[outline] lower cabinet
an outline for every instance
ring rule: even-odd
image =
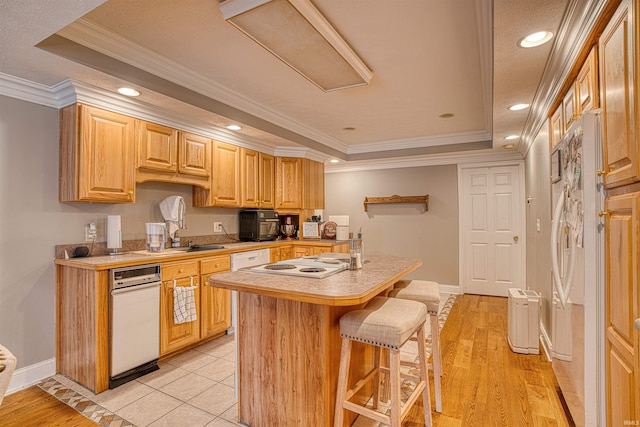
[[[208,285],[209,278],[215,274],[230,271],[230,257],[227,255],[202,259],[200,262],[201,282],[200,301],[200,338],[207,338],[224,333],[231,325],[231,312],[230,291],[225,289],[217,288]]]
[[[200,339],[200,320],[178,324],[174,323],[174,288],[178,286],[195,286],[195,304],[198,320],[202,314],[199,308],[201,287],[199,281],[199,261],[194,261],[167,263],[162,265],[161,315],[160,334],[160,352],[161,356],[196,342]]]

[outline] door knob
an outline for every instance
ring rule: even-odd
[[[519,235],[518,237],[517,235],[513,237],[513,239],[516,243],[519,239]]]
[[[605,171],[603,170],[597,170],[597,176],[601,176],[605,175]]]
[[[599,212],[598,210],[598,216],[601,217],[605,216],[610,214],[610,211],[606,210],[602,211],[601,209]]]
[[[636,318],[634,322],[634,326],[636,330],[640,331],[640,318]]]

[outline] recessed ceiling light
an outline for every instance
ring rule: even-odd
[[[444,119],[450,118],[454,117],[454,114],[450,113],[445,113],[440,115],[437,117]]]
[[[534,47],[539,46],[549,41],[553,37],[553,33],[549,31],[541,31],[539,32],[533,33],[523,38],[518,41],[518,45],[524,48],[530,48]]]
[[[503,148],[506,149],[512,149],[516,146],[513,144],[506,144],[508,145],[504,145]]]
[[[506,140],[512,140],[517,139],[521,136],[517,135],[510,135],[503,138]]]
[[[242,129],[242,127],[238,125],[228,125],[226,128],[233,131],[237,131]]]
[[[522,103],[520,104],[516,104],[509,107],[507,108],[512,111],[517,111],[525,109],[529,107],[531,105],[526,103]]]
[[[140,95],[140,92],[135,89],[126,87],[120,87],[122,88],[118,88],[117,90],[119,93],[124,95],[127,96],[135,97]]]
[[[332,159],[331,158],[330,163],[339,163],[339,160],[337,159]]]

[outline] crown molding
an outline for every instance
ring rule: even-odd
[[[387,159],[356,162],[349,162],[334,164],[325,164],[325,173],[357,172],[362,171],[414,167],[432,166],[445,165],[455,165],[482,162],[491,162],[522,161],[522,157],[518,151],[510,151],[506,153],[498,153],[492,150],[480,152],[454,153],[450,154],[426,157],[409,158]]]
[[[54,108],[58,108],[58,103],[56,95],[50,87],[36,83],[17,77],[6,74],[0,72],[0,95],[6,96]]]
[[[156,53],[132,42],[85,18],[81,18],[57,33],[62,37],[130,65],[204,95],[281,127],[304,136],[343,153],[347,150],[347,145],[335,138],[311,128],[288,116],[278,112],[243,95],[233,91],[219,84],[205,76],[195,73],[191,70]]]
[[[395,152],[396,150],[420,148],[445,145],[479,142],[490,141],[493,137],[485,131],[476,131],[470,132],[435,136],[412,138],[395,140],[383,141],[372,143],[352,145],[348,149],[347,154],[358,154],[385,151],[389,151],[391,146]]]
[[[539,131],[546,121],[548,113],[554,101],[558,96],[562,87],[590,36],[600,16],[609,0],[571,0],[567,8],[553,45],[538,88],[533,100],[531,110],[524,128],[518,149],[525,158],[531,148]]]

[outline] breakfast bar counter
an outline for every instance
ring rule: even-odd
[[[250,426],[332,426],[339,367],[341,342],[339,327],[339,317],[352,310],[362,308],[369,300],[385,291],[422,264],[421,259],[386,256],[368,256],[363,268],[358,270],[346,270],[322,279],[255,273],[241,271],[217,274],[211,277],[208,285],[238,291],[238,320],[237,331],[238,359],[238,399],[239,421]],[[360,378],[372,365],[372,353],[356,344],[352,358],[361,363],[352,363],[351,378]],[[368,399],[370,390],[364,390],[360,399]]]

